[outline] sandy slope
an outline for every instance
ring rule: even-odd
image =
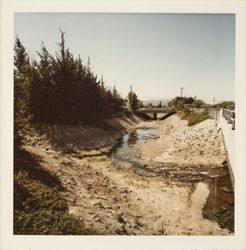
[[[47,148],[48,141],[39,144],[31,143],[24,148],[41,158],[41,165],[45,168],[59,176],[66,191],[62,193],[69,203],[70,212],[81,218],[87,228],[102,234],[144,234],[152,235],[156,234],[177,235],[225,235],[229,234],[228,230],[219,228],[218,223],[202,218],[202,208],[206,200],[209,191],[205,183],[201,182],[196,186],[192,184],[181,185],[173,181],[166,181],[162,178],[157,176],[152,177],[134,172],[130,163],[119,163],[116,167],[109,157],[95,153],[90,157],[81,157],[81,153],[66,154],[53,150],[51,146]],[[172,161],[189,163],[196,161],[210,163],[220,163],[224,158],[224,152],[221,146],[221,141],[214,122],[209,120],[193,127],[186,127],[185,122],[180,120],[176,115],[158,123],[161,127],[160,139],[150,140],[140,147],[143,159],[149,157],[159,161],[167,162]],[[150,127],[155,123],[149,123]],[[199,151],[204,151],[201,155]]]

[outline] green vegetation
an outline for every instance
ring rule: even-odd
[[[58,178],[42,168],[38,163],[35,157],[22,149],[23,139],[29,128],[34,124],[48,123],[53,124],[70,124],[74,125],[85,124],[102,124],[106,119],[119,115],[123,112],[127,111],[122,107],[126,104],[115,87],[111,88],[106,86],[103,77],[99,80],[95,74],[91,70],[89,57],[87,64],[83,64],[79,55],[76,59],[65,45],[64,32],[61,31],[61,40],[59,44],[59,49],[54,56],[50,54],[42,42],[41,51],[37,52],[39,59],[31,62],[25,48],[18,37],[15,42],[14,53],[14,146],[15,150],[14,161],[14,234],[94,234],[84,229],[84,224],[68,213],[68,205],[64,199],[60,194],[63,188]],[[134,112],[139,102],[135,93],[132,97],[132,109]]]
[[[73,216],[68,213],[68,207],[65,200],[60,196],[59,191],[63,191],[63,188],[58,178],[41,168],[33,157],[27,152],[22,150],[16,149],[15,156],[14,183],[14,234],[33,234],[31,235],[41,234],[66,235],[89,234],[93,233],[85,230],[82,223]]]
[[[129,110],[130,108],[131,112],[135,113],[136,110],[141,106],[142,106],[142,104],[135,93],[131,90],[128,94]]]
[[[169,107],[174,108],[178,110],[181,110],[187,106],[191,107],[192,108],[202,108],[207,107],[207,104],[203,101],[199,99],[195,99],[191,97],[175,97],[175,98],[171,100],[168,104]]]
[[[230,228],[228,229],[233,230],[234,226],[234,216],[233,211],[230,210],[224,207],[216,207],[212,209],[212,214],[213,218],[217,220],[223,229],[224,228]]]
[[[168,103],[168,107],[174,108],[178,110],[180,110],[184,108],[186,104],[192,104],[194,101],[195,100],[191,97],[187,98],[185,97],[176,97],[174,98]]]
[[[59,44],[59,50],[54,56],[50,55],[44,44],[42,44],[41,51],[37,52],[39,57],[39,61],[34,61],[30,63],[27,53],[19,38],[16,38],[14,63],[15,67],[14,72],[15,94],[15,113],[16,129],[19,130],[21,122],[28,119],[34,122],[64,124],[79,124],[100,121],[118,114],[123,111],[123,100],[115,87],[111,89],[105,86],[103,79],[97,81],[97,76],[91,71],[90,62],[90,57],[86,65],[82,64],[82,59],[74,57],[68,48],[65,48],[64,32],[61,32],[61,41]]]
[[[30,84],[29,80],[31,72],[30,64],[29,59],[26,52],[19,39],[17,37],[16,44],[14,50],[15,51],[14,58],[14,67],[15,65],[14,72],[14,141],[16,145],[20,143],[22,135],[27,127],[31,119],[30,110]]]
[[[143,105],[144,108],[164,108],[167,106],[161,103],[163,102],[159,101],[159,103],[155,105],[150,102],[146,104]]]
[[[33,124],[47,123],[54,124],[69,124],[76,125],[80,124],[101,123],[106,119],[120,114],[125,111],[123,110],[124,101],[115,87],[112,88],[106,87],[103,78],[97,81],[97,77],[91,70],[89,58],[86,65],[82,64],[80,56],[76,59],[65,45],[64,32],[61,31],[61,41],[59,45],[59,50],[53,57],[48,51],[42,42],[41,52],[37,52],[40,60],[30,62],[28,55],[18,36],[15,43],[14,53],[14,146],[15,150],[14,163],[14,234],[94,234],[84,229],[83,224],[73,216],[68,213],[68,207],[66,202],[60,194],[63,188],[58,178],[42,168],[38,163],[35,157],[22,149],[23,138]]]
[[[235,103],[232,101],[222,101],[224,102],[217,103],[211,106],[214,108],[224,108],[231,109],[235,109]]]
[[[180,118],[188,121],[188,126],[192,126],[201,122],[209,118],[209,115],[208,110],[205,109],[204,111],[200,112],[192,112],[190,111],[186,108],[183,109],[183,110],[179,112]]]

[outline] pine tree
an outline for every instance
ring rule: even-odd
[[[33,116],[33,122],[42,123],[51,123],[74,124],[86,123],[91,121],[102,120],[118,113],[122,111],[123,100],[115,87],[111,90],[106,87],[103,78],[99,81],[92,71],[89,58],[86,66],[83,65],[80,56],[76,59],[65,45],[64,32],[60,30],[61,34],[61,40],[59,44],[59,50],[52,57],[42,42],[41,51],[37,53],[40,60],[33,61],[31,66],[25,49],[18,38],[16,39],[15,54],[15,86],[19,86],[18,83],[22,83],[22,87],[28,85],[24,88],[30,96],[30,101],[27,97],[18,100],[24,100]],[[21,95],[19,88],[15,93],[19,98]],[[21,107],[18,111],[23,111],[25,107]],[[19,103],[18,107],[22,106]]]
[[[42,42],[41,52],[37,52],[40,59],[39,62],[34,61],[33,64],[32,78],[31,87],[31,108],[33,116],[34,121],[38,122],[47,120],[47,116],[49,115],[50,111],[50,103],[52,102],[50,93],[52,92],[53,83],[52,82],[52,70],[51,57],[48,51]]]
[[[139,101],[137,95],[131,90],[128,94],[129,107],[130,109],[133,113],[138,109],[138,105]]]
[[[14,76],[17,78],[24,77],[24,76],[27,72],[28,68],[30,64],[29,63],[29,58],[26,51],[25,47],[22,44],[18,36],[17,37],[15,42],[14,53],[15,51],[14,58],[14,67],[15,65],[14,72]]]
[[[112,98],[113,96],[113,113],[115,114],[120,112],[121,110],[122,112],[123,101],[122,97],[120,95],[117,90],[115,86],[113,88]]]
[[[28,57],[25,48],[22,44],[19,38],[17,36],[14,49],[15,52],[14,57],[14,134],[15,144],[18,145],[21,143],[22,135],[24,130],[31,118],[30,113],[30,84],[31,70]]]

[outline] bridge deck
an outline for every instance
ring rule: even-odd
[[[137,112],[140,113],[173,113],[177,111],[175,109],[167,108],[140,108],[142,109],[138,109]]]

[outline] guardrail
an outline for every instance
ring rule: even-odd
[[[234,186],[234,177],[235,157],[235,152],[234,154],[235,148],[235,111],[233,110],[218,108],[207,108],[210,118],[215,119],[218,123],[219,131],[221,131],[225,148],[226,148],[229,165],[228,165],[232,182]],[[190,111],[197,112],[201,112],[206,109],[201,109],[189,108]]]
[[[232,130],[235,130],[235,111],[226,109],[223,109],[222,111],[222,115],[226,120],[228,124],[232,124]]]
[[[208,109],[209,115],[210,117],[216,120],[220,120],[222,116],[225,120],[226,120],[228,124],[232,124],[232,130],[235,130],[235,111],[233,110],[226,109],[214,108],[210,108]]]
[[[234,187],[234,181],[235,161],[235,111],[233,110],[225,109],[221,109],[220,112],[220,117],[218,120],[218,126],[219,126],[221,130],[224,143],[227,153],[228,161],[228,165],[232,182]]]
[[[217,120],[217,122],[220,118],[220,114],[221,110],[220,108],[209,108],[208,110],[209,116],[213,119]]]

